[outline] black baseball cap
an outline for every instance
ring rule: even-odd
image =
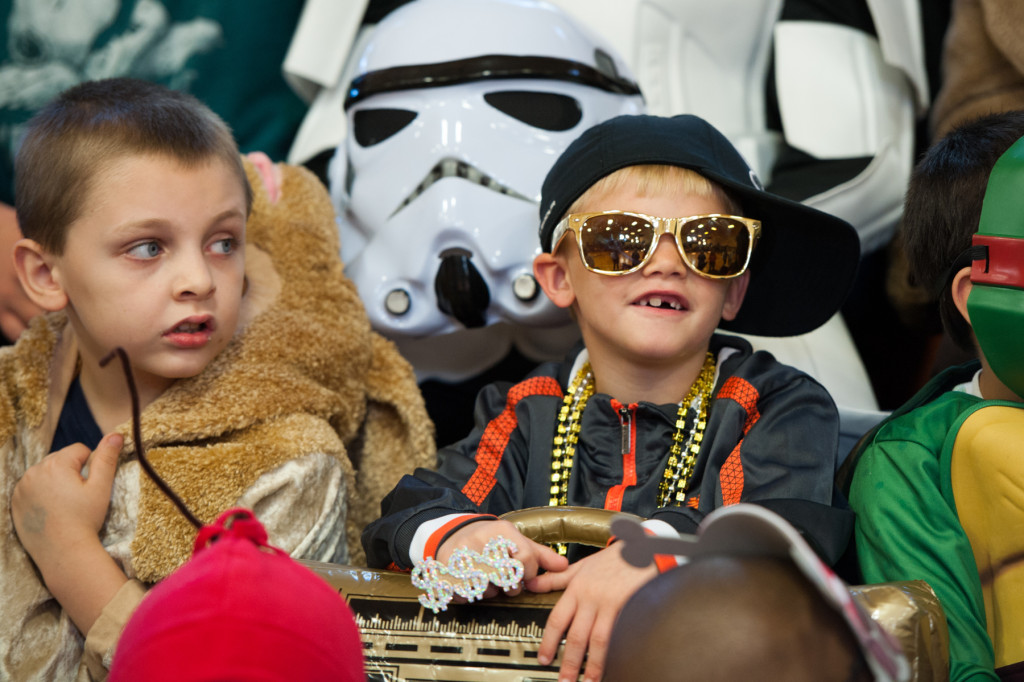
[[[571,204],[600,179],[625,167],[640,165],[668,165],[691,169],[722,186],[741,204],[743,215],[762,222],[762,234],[749,262],[750,282],[741,310],[734,320],[720,322],[723,330],[766,336],[792,336],[812,331],[827,321],[843,304],[855,277],[860,254],[859,238],[852,225],[839,218],[764,190],[758,178],[729,140],[705,119],[689,114],[666,117],[647,115],[621,115],[589,128],[561,154],[549,171],[542,186],[539,235],[543,251],[551,252],[553,231]]]

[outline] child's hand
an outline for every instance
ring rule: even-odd
[[[500,536],[515,543],[518,549],[514,557],[524,564],[524,582],[536,577],[541,569],[551,572],[565,571],[568,567],[568,560],[547,546],[533,541],[521,534],[512,522],[497,519],[489,521],[478,521],[465,525],[450,536],[438,549],[436,559],[446,565],[455,548],[466,547],[475,551],[482,551],[487,542],[493,538]],[[494,585],[490,585],[484,595],[485,598],[493,596],[498,592]],[[518,594],[522,590],[521,585],[506,592],[510,597]]]
[[[626,601],[644,584],[657,575],[657,567],[636,568],[630,565],[621,557],[620,544],[613,545],[573,564],[565,571],[541,575],[526,583],[526,588],[534,592],[565,591],[549,615],[538,654],[538,662],[546,666],[555,658],[559,643],[565,634],[566,641],[559,678],[563,682],[577,680],[585,652],[587,656],[585,680],[596,682],[602,675],[612,628]]]
[[[71,445],[49,455],[28,469],[15,486],[11,506],[15,529],[23,546],[41,568],[51,554],[64,552],[69,543],[79,543],[90,538],[98,539],[109,505],[114,476],[123,439],[118,433],[105,436],[93,453],[81,443]],[[88,477],[83,479],[82,470],[88,461],[89,467]]]
[[[103,547],[98,535],[106,517],[123,438],[118,433],[105,436],[92,454],[83,444],[74,444],[49,455],[29,469],[16,484],[12,498],[11,511],[18,538],[39,569],[47,587],[83,635],[87,634],[105,606],[128,579]],[[88,463],[88,476],[83,478],[82,469]]]

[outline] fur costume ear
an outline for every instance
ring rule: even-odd
[[[55,257],[48,253],[39,243],[29,239],[21,239],[14,246],[14,262],[17,275],[29,299],[42,309],[52,312],[64,309],[68,303],[68,297],[57,277],[55,277],[53,264]]]
[[[561,308],[569,308],[575,301],[575,295],[568,269],[564,258],[552,253],[542,253],[535,257],[533,264],[534,277],[549,299],[557,306]]]

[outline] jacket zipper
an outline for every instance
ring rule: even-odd
[[[634,448],[635,440],[634,429],[636,404],[626,405],[618,404],[617,411],[621,427],[620,450],[621,454],[622,480],[620,484],[611,487],[606,495],[605,508],[620,511],[625,491],[629,487],[636,485],[636,466]]]
[[[621,427],[621,448],[620,452],[623,457],[627,456],[631,450],[630,446],[632,423],[632,416],[628,407],[624,405],[618,409]]]

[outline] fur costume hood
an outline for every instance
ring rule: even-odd
[[[323,184],[305,169],[284,165],[279,202],[271,203],[257,172],[245,163],[255,198],[246,231],[246,290],[239,329],[232,341],[199,376],[178,381],[141,413],[142,437],[152,465],[205,524],[213,521],[221,511],[234,506],[251,506],[260,518],[278,517],[267,525],[273,543],[297,557],[363,564],[359,533],[377,515],[380,501],[404,473],[433,463],[433,433],[412,370],[390,341],[372,331],[355,287],[343,274],[333,208]],[[57,313],[37,318],[16,346],[0,350],[0,452],[4,460],[0,491],[5,510],[0,548],[0,600],[11,629],[5,626],[0,647],[0,678],[19,669],[11,662],[36,655],[28,652],[49,639],[29,634],[30,613],[8,613],[8,608],[38,610],[49,597],[15,535],[9,512],[12,489],[25,470],[47,454],[68,388],[78,369],[77,339],[64,313]],[[118,428],[126,439],[101,540],[129,577],[149,584],[164,577],[190,557],[196,531],[138,467],[129,423]],[[68,626],[67,618],[52,614],[53,628]],[[296,460],[305,461],[302,479],[295,474]],[[62,669],[50,664],[46,678]]]

